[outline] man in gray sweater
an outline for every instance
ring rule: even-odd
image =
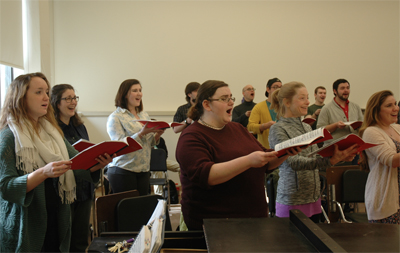
[[[319,115],[319,119],[317,124],[317,128],[321,127],[325,127],[332,135],[334,139],[336,139],[351,133],[357,133],[357,131],[346,125],[344,122],[361,121],[363,120],[363,115],[360,106],[354,103],[349,101],[350,89],[350,85],[348,81],[344,79],[337,79],[333,84],[333,91],[335,96],[332,101],[323,107]]]
[[[333,135],[333,139],[337,139],[346,135],[352,133],[358,134],[358,130],[355,130],[351,127],[345,124],[344,122],[363,121],[363,115],[360,106],[356,104],[349,101],[350,89],[350,85],[348,81],[344,79],[337,79],[333,84],[333,91],[335,96],[331,102],[326,105],[322,108],[318,118],[317,128],[324,127]],[[352,164],[357,164],[358,157],[356,157]]]

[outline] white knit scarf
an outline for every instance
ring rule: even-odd
[[[61,135],[53,125],[45,119],[39,119],[40,131],[39,137],[35,133],[33,139],[29,132],[28,127],[32,127],[28,121],[23,121],[20,128],[16,123],[15,119],[11,115],[8,119],[8,125],[15,136],[16,170],[21,170],[26,174],[30,173],[42,167],[51,162],[65,160],[69,160],[68,152],[64,141]],[[58,178],[58,190],[62,203],[68,204],[73,203],[76,198],[76,184],[74,174],[71,169],[69,170]]]

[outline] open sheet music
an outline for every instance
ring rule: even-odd
[[[138,235],[134,243],[128,253],[142,253],[153,252],[151,253],[159,252],[163,243],[164,237],[164,232],[166,216],[166,200],[159,200],[158,204],[155,209],[147,224],[143,226]]]
[[[306,147],[311,144],[316,144],[333,138],[329,131],[324,128],[319,128],[317,129],[312,131],[285,141],[275,145],[275,151],[278,151],[278,157],[285,155],[287,150],[294,147],[298,147],[302,148]]]

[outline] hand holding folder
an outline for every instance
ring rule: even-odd
[[[79,153],[71,159],[72,163],[71,168],[73,170],[82,169],[86,170],[98,164],[98,163],[95,159],[102,155],[106,153],[112,156],[115,152],[116,156],[118,156],[133,152],[142,149],[142,146],[137,141],[130,137],[126,137],[120,141],[104,141],[97,144],[92,143],[86,140],[81,139],[73,145],[80,153]]]

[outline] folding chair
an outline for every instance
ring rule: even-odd
[[[320,185],[321,193],[320,191],[321,201],[321,211],[324,217],[328,224],[330,224],[330,220],[326,212],[325,207],[327,208],[327,202],[326,189],[327,181],[326,177],[320,174]]]
[[[139,192],[137,190],[129,191],[118,193],[107,195],[96,198],[95,202],[96,226],[95,231],[98,237],[102,232],[111,232],[116,231],[116,211],[117,205],[121,199],[132,197],[139,196]]]
[[[356,169],[354,170],[348,170],[344,172],[342,179],[342,201],[344,204],[357,203],[364,203],[365,199],[364,198],[365,191],[365,187],[369,172]],[[334,201],[338,207],[341,215],[342,220],[347,223],[351,223],[354,222],[358,223],[363,222],[368,222],[367,214],[363,213],[347,211],[343,211],[342,205],[338,202]]]
[[[160,178],[150,178],[150,184],[151,186],[156,185],[161,185],[163,188],[162,194],[164,198],[167,198],[167,202],[168,208],[169,210],[170,202],[170,192],[168,175],[166,159],[166,154],[165,150],[161,149],[153,149],[151,150],[150,171],[153,172],[163,172],[164,177]],[[164,190],[165,186],[167,189],[167,195],[169,196],[165,196],[165,192]]]
[[[279,169],[277,169],[271,173],[267,175],[266,180],[266,185],[268,200],[269,217],[274,217],[276,212],[276,195],[277,185],[279,178]]]
[[[159,195],[147,195],[143,196],[140,196],[122,199],[117,206],[117,231],[140,231],[143,225],[146,225],[151,216],[154,211],[159,199],[163,199],[163,197]],[[168,209],[167,207],[166,216],[165,231],[172,231]]]

